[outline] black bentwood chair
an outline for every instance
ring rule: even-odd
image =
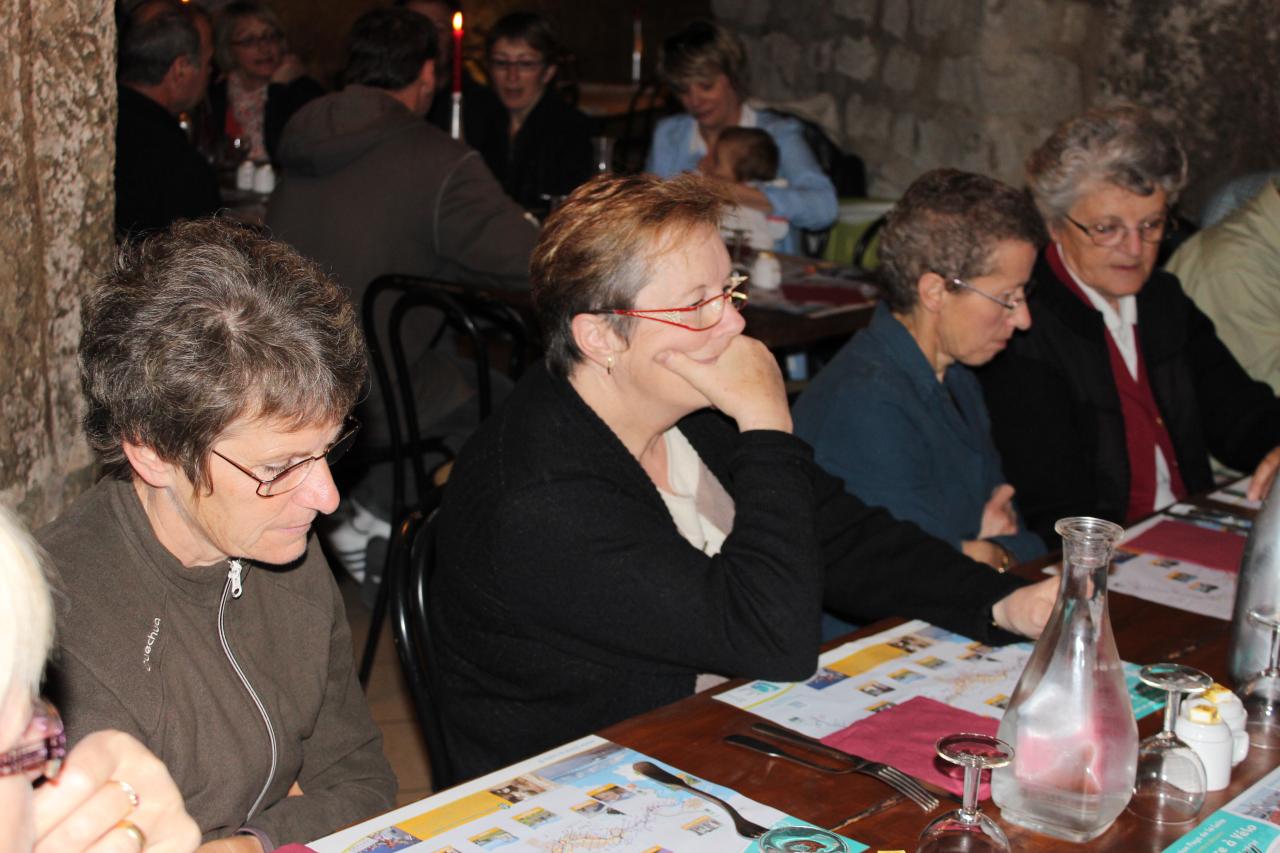
[[[390,574],[383,582],[390,590],[390,606],[394,643],[413,699],[418,720],[428,752],[432,790],[438,791],[462,781],[454,769],[448,750],[443,725],[434,700],[439,694],[436,675],[434,650],[428,628],[428,588],[434,561],[437,498],[409,512],[394,533],[390,549],[391,557]]]
[[[475,365],[475,383],[480,421],[490,415],[493,405],[490,372],[490,344],[500,341],[511,349],[507,371],[514,380],[524,370],[531,340],[523,319],[515,309],[463,286],[404,275],[383,275],[369,285],[362,302],[362,322],[389,437],[387,446],[357,448],[357,457],[363,465],[389,461],[392,466],[391,524],[394,532],[406,516],[406,468],[412,474],[415,500],[424,502],[435,487],[423,458],[426,453],[452,458],[453,453],[440,436],[424,435],[419,419],[412,367],[405,345],[411,333],[405,321],[416,311],[433,311],[440,317],[426,348],[431,349],[443,344],[465,349]],[[391,563],[389,550],[371,617],[370,627],[357,675],[362,686],[367,686],[387,606],[386,576]]]

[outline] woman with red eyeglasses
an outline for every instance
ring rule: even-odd
[[[100,731],[85,738],[68,755],[61,721],[55,708],[36,696],[45,660],[51,645],[54,622],[50,596],[33,541],[17,521],[0,507],[0,852],[74,853],[98,845],[115,850],[191,851],[199,844],[199,832],[165,766],[135,738],[117,731]]]
[[[475,775],[691,694],[723,677],[806,679],[816,667],[822,606],[859,622],[896,614],[923,618],[988,641],[1013,640],[1002,628],[1034,636],[1048,615],[1054,589],[997,574],[881,510],[865,506],[814,465],[810,448],[794,436],[783,382],[774,355],[744,332],[742,277],[734,275],[717,227],[728,197],[706,178],[640,176],[593,178],[548,219],[531,262],[532,294],[547,350],[547,368],[527,374],[500,412],[473,436],[454,467],[437,527],[439,543],[430,596],[442,711],[453,763],[462,776]]]

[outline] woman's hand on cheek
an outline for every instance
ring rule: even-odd
[[[740,431],[764,429],[792,432],[792,422],[782,376],[775,358],[763,344],[752,338],[738,334],[714,362],[698,361],[679,351],[667,350],[655,356],[658,362],[682,378],[705,396],[712,405],[734,419]]]

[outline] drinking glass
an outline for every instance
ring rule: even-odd
[[[762,853],[848,853],[849,848],[842,838],[834,833],[820,828],[809,826],[787,826],[771,829],[758,839],[758,845]]]
[[[1193,820],[1201,810],[1207,791],[1206,772],[1200,757],[1173,732],[1182,694],[1200,694],[1212,685],[1212,678],[1200,670],[1174,663],[1160,663],[1143,667],[1138,675],[1145,684],[1167,693],[1163,731],[1140,742],[1134,792],[1128,808],[1140,817],[1160,823],[1179,823]]]
[[[1267,667],[1244,683],[1240,696],[1246,711],[1246,729],[1251,745],[1264,749],[1280,749],[1280,613],[1271,608],[1256,608],[1248,611],[1248,620],[1270,632],[1269,654]]]
[[[964,767],[963,805],[961,809],[944,814],[931,822],[920,835],[916,853],[1011,853],[1012,848],[1003,830],[978,808],[978,790],[982,771],[1008,765],[1013,759],[1013,748],[996,737],[973,733],[959,733],[940,738],[936,744],[937,754],[945,760]]]

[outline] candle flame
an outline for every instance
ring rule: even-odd
[[[460,32],[463,27],[463,17],[461,12],[455,12],[452,18],[452,28],[454,32]]]

